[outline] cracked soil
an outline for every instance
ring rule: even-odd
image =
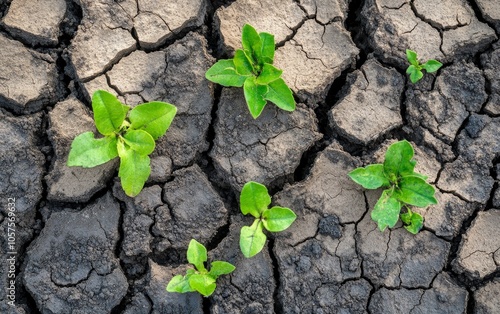
[[[0,312],[9,314],[60,313],[84,314],[275,313],[500,313],[500,41],[500,2],[496,0],[115,0],[0,0],[0,133],[1,267]],[[129,106],[155,100],[176,104],[178,112],[166,136],[160,139],[151,158],[152,174],[142,192],[135,199],[124,195],[117,177],[117,160],[91,169],[65,166],[72,139],[84,131],[95,131],[89,97],[98,89],[108,90]],[[403,138],[413,142],[418,172],[428,175],[440,204],[417,210],[425,219],[423,231],[413,236],[400,225],[381,233],[369,215],[381,191],[365,191],[346,176],[355,167],[382,161],[388,145]],[[294,93],[298,108],[291,114],[268,104],[257,121],[249,115],[241,89],[222,87],[205,80],[205,71],[220,59],[229,58],[240,45],[241,27],[246,23],[276,36],[275,64]],[[239,230],[252,219],[240,214],[238,200],[242,186],[252,179],[268,186],[275,204],[292,208],[299,217],[287,231],[269,235],[264,251],[248,260],[239,251]],[[207,246],[210,260],[221,259],[236,265],[236,271],[219,279],[215,293],[207,299],[195,293],[177,294],[164,290],[171,277],[187,269],[186,250],[192,237]],[[406,49],[417,51],[420,60],[437,59],[445,65],[413,85],[406,74]],[[9,268],[9,207],[15,197],[15,267]],[[14,289],[7,289],[14,274]]]

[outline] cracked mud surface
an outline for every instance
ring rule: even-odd
[[[8,305],[6,262],[1,267],[0,313],[122,313],[126,314],[173,313],[500,313],[500,117],[500,4],[495,0],[443,0],[436,3],[422,0],[195,0],[181,1],[121,0],[0,0],[0,193],[2,202],[0,224],[5,235],[8,222],[7,199],[16,197],[16,305]],[[65,166],[72,138],[85,131],[95,131],[89,98],[96,89],[105,89],[130,106],[156,99],[176,104],[179,113],[151,157],[152,173],[143,191],[133,200],[123,193],[117,175],[117,161],[89,169]],[[417,210],[425,217],[424,229],[414,237],[399,224],[381,234],[369,216],[380,191],[365,191],[345,175],[355,167],[382,161],[388,145],[403,138],[413,142],[418,171],[428,175],[440,204]],[[240,44],[240,30],[244,22],[276,35],[276,63],[298,101],[297,110],[290,114],[268,104],[258,121],[251,118],[240,89],[220,87],[205,80],[204,73],[216,60],[229,57]],[[251,221],[240,213],[238,203],[240,189],[250,179],[269,185],[274,204],[291,207],[299,218],[283,233],[270,234],[263,251],[252,259],[245,259],[239,251],[239,229]],[[233,274],[219,278],[215,293],[208,299],[194,293],[182,294],[166,293],[165,286],[173,275],[183,273],[187,268],[186,250],[191,237],[208,246],[210,260],[225,260],[237,266]],[[445,64],[436,74],[426,74],[418,84],[411,84],[406,75],[406,48],[417,51],[421,60],[436,59]],[[6,261],[7,236],[1,235],[2,261]]]

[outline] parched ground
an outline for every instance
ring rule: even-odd
[[[496,0],[181,0],[0,0],[0,187],[2,235],[0,313],[144,314],[215,313],[500,313],[500,41],[500,2]],[[108,90],[130,106],[156,99],[176,104],[179,114],[151,157],[152,175],[140,195],[133,199],[124,195],[117,177],[117,161],[89,169],[66,167],[71,140],[83,131],[94,131],[89,97],[97,89]],[[436,186],[439,204],[419,211],[425,218],[425,228],[415,237],[399,225],[381,234],[368,214],[381,192],[363,190],[346,176],[355,167],[383,160],[384,151],[393,141],[409,139],[416,149],[417,168]],[[204,73],[216,60],[230,57],[240,45],[241,26],[246,23],[276,35],[276,63],[298,100],[297,110],[290,114],[268,104],[258,121],[250,118],[241,89],[224,88],[206,81]],[[243,184],[251,179],[269,185],[274,204],[291,207],[299,217],[287,231],[270,236],[262,253],[248,260],[238,251],[239,229],[251,221],[239,213],[238,198]],[[193,238],[208,246],[210,259],[223,259],[236,265],[236,272],[220,278],[216,292],[207,299],[195,293],[181,294],[167,293],[165,287],[173,275],[185,272],[187,244]],[[9,198],[16,198],[15,305],[8,305],[9,257],[7,231]],[[445,64],[436,74],[427,74],[418,84],[411,84],[406,74],[406,48],[417,51],[421,60],[438,59]]]

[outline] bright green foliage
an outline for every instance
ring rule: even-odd
[[[155,101],[139,105],[129,111],[130,107],[122,104],[115,96],[105,91],[97,90],[92,97],[92,106],[97,130],[105,137],[95,140],[93,132],[86,132],[79,135],[73,140],[67,162],[68,166],[94,167],[105,163],[117,157],[120,157],[120,165],[118,174],[123,188],[126,194],[133,197],[139,194],[150,174],[150,160],[148,155],[154,151],[156,140],[165,134],[175,116],[177,110],[175,106],[167,103]],[[125,118],[129,112],[129,121]]]
[[[233,59],[228,59],[220,60],[211,67],[205,74],[206,78],[211,81],[227,87],[243,87],[245,99],[250,112],[255,120],[261,113],[268,101],[272,102],[282,109],[288,111],[294,111],[296,104],[292,92],[281,77],[282,71],[271,64],[273,64],[275,48],[274,36],[266,32],[258,33],[251,25],[245,24],[242,30],[242,43],[243,49],[236,50]]]
[[[229,59],[227,60],[220,60],[209,69],[205,74],[207,78],[211,81],[225,86],[242,87],[247,77],[239,75],[236,71],[235,65],[233,59]]]
[[[115,158],[118,156],[117,147],[117,141],[116,137],[110,136],[98,139],[94,139],[94,132],[85,132],[75,137],[71,145],[71,148],[68,159],[68,166],[76,166],[95,167]]]
[[[165,134],[174,118],[176,114],[177,110],[174,106],[163,102],[154,101],[136,106],[131,110],[129,117],[131,124],[130,129],[143,130],[150,134],[154,140],[156,140]]]
[[[408,141],[404,140],[392,144],[387,150],[383,164],[374,164],[358,168],[349,173],[350,178],[367,189],[376,189],[382,187],[386,188],[377,202],[371,214],[371,218],[377,222],[380,230],[383,231],[388,227],[392,229],[400,218],[409,232],[416,234],[423,227],[423,217],[417,213],[411,211],[409,205],[420,207],[425,207],[432,204],[437,204],[434,187],[426,183],[426,176],[413,172],[417,161],[413,160],[414,152],[411,145]],[[403,206],[407,209],[408,213],[400,213]]]
[[[364,168],[361,167],[354,170],[350,173],[351,177],[355,177],[357,183],[361,185],[367,189],[376,189],[383,186],[387,186],[390,184],[388,179],[386,177],[384,171],[384,165],[380,164],[372,164],[374,165],[369,165]]]
[[[104,135],[110,135],[119,130],[126,117],[129,107],[120,103],[120,101],[112,94],[102,91],[96,91],[92,97],[92,106],[97,130]]]
[[[134,151],[135,151],[141,155],[148,155],[152,153],[155,147],[155,142],[152,136],[148,132],[141,130],[136,130],[130,129],[123,137],[124,142]]]
[[[190,241],[187,252],[187,258],[188,262],[194,265],[199,271],[203,271],[206,270],[203,263],[207,261],[207,251],[205,247],[200,243],[193,239],[193,240]]]
[[[196,269],[188,269],[185,276],[177,275],[171,279],[166,288],[167,292],[174,292],[183,293],[197,291],[201,294],[206,297],[210,296],[214,291],[216,287],[216,281],[219,276],[231,273],[235,270],[235,266],[227,262],[221,261],[216,261],[212,262],[210,272],[205,267],[205,263],[207,260],[207,250],[202,244],[193,239],[189,243],[187,254],[188,262],[194,265]]]
[[[247,106],[255,119],[262,111],[267,102],[265,98],[264,98],[267,93],[268,89],[268,85],[261,85],[257,84],[255,77],[248,77],[244,83],[244,95],[247,102]],[[257,113],[256,115],[253,113]]]
[[[417,58],[417,52],[407,49],[406,52],[407,58],[410,64],[410,65],[407,69],[406,73],[410,75],[410,79],[412,83],[418,82],[423,76],[422,70],[425,69],[428,73],[432,73],[437,71],[443,65],[439,61],[433,60],[434,59],[429,60],[423,64],[420,64]]]
[[[267,238],[263,231],[264,228],[271,232],[277,232],[285,230],[295,221],[296,217],[295,213],[291,209],[277,206],[268,209],[271,202],[271,198],[266,187],[259,183],[251,181],[245,184],[240,195],[240,208],[243,214],[250,214],[256,218],[251,226],[246,226],[242,227],[240,237],[240,248],[245,257],[249,258],[259,253],[264,246]]]
[[[267,239],[266,235],[263,232],[263,222],[256,218],[250,227],[246,226],[242,227],[240,235],[240,248],[244,256],[248,258],[253,256],[257,254],[261,251],[264,246]]]
[[[423,225],[423,217],[417,213],[412,212],[408,207],[408,212],[406,213],[402,213],[400,216],[402,221],[405,225],[406,230],[414,234],[416,234],[419,232]]]
[[[391,196],[391,190],[384,190],[381,196],[375,205],[371,213],[371,218],[378,223],[379,228],[382,232],[387,227],[393,227],[397,223],[401,209],[402,204],[395,198]]]
[[[267,188],[264,185],[251,181],[244,186],[240,195],[240,206],[241,212],[245,215],[250,214],[255,217],[260,217],[261,212],[266,209],[271,203],[271,197],[269,196]]]
[[[150,161],[149,156],[140,154],[131,147],[126,145],[123,141],[118,141],[118,154],[120,158],[120,165],[118,175],[120,177],[122,186],[127,195],[133,197],[139,194],[150,174]]]

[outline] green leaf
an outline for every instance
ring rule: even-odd
[[[84,132],[76,137],[72,142],[67,164],[69,166],[79,166],[88,168],[97,166],[105,163],[108,161],[113,159],[118,156],[117,147],[117,138],[113,136],[106,137],[99,139],[94,139],[94,132]]]
[[[242,87],[247,77],[239,75],[236,71],[233,59],[226,60],[220,60],[207,70],[205,77],[209,80],[215,83],[228,87]]]
[[[408,204],[420,207],[425,207],[431,204],[437,204],[436,198],[434,197],[435,191],[434,187],[427,183],[422,178],[414,176],[406,176],[401,179],[399,183],[399,190],[396,190],[394,196],[399,200]]]
[[[404,224],[410,224],[411,222],[412,211],[408,208],[407,207],[408,212],[406,213],[401,213],[400,216],[401,219]]]
[[[120,158],[120,165],[118,175],[121,180],[121,184],[123,189],[128,196],[133,197],[139,194],[150,174],[151,169],[150,166],[150,159],[147,155],[144,156],[127,146],[119,139],[117,147]]]
[[[261,72],[257,78],[257,81],[256,79],[257,84],[265,85],[270,83],[278,79],[281,75],[283,71],[277,68],[270,64],[266,63],[265,63],[262,68]]]
[[[104,135],[109,135],[119,130],[124,120],[129,109],[129,107],[120,103],[120,102],[115,96],[108,92],[101,90],[97,90],[92,97],[92,105],[96,127],[99,132]]]
[[[429,60],[424,64],[423,63],[422,68],[426,70],[428,73],[432,73],[437,71],[438,70],[442,67],[442,63],[438,62],[440,61],[433,60]]]
[[[129,118],[131,123],[130,128],[137,130],[141,129],[147,132],[156,140],[165,134],[172,122],[178,109],[173,105],[165,102],[153,101],[155,102],[144,103],[133,108],[130,113]]]
[[[410,78],[411,82],[415,84],[417,82],[423,77],[423,74],[421,70],[416,69],[410,73]]]
[[[209,275],[215,279],[217,279],[219,276],[229,274],[235,270],[235,266],[227,262],[221,261],[215,261],[211,263],[211,268],[209,274]]]
[[[371,218],[378,223],[379,231],[384,231],[387,227],[392,228],[398,221],[401,208],[401,203],[391,195],[391,190],[383,190],[382,194],[371,213]]]
[[[251,62],[247,57],[243,50],[236,50],[235,55],[233,60],[237,74],[244,76],[248,76],[253,75],[254,69]]]
[[[386,176],[384,172],[384,164],[373,164],[365,167],[366,168],[360,167],[350,172],[348,175],[353,181],[361,185],[367,189],[376,189],[383,186],[389,186],[390,183]]]
[[[407,68],[406,73],[409,74],[410,74],[410,79],[412,83],[415,83],[419,81],[423,76],[423,74],[421,70],[421,66],[419,65],[417,66],[411,65]]]
[[[192,289],[189,283],[189,276],[176,275],[171,279],[166,288],[167,292],[172,292],[183,293],[195,291],[196,290]]]
[[[413,234],[417,234],[421,229],[423,226],[423,218],[420,214],[413,212],[408,208],[408,212],[407,213],[403,213],[400,215],[401,219],[405,225],[405,229],[409,231],[409,232]]]
[[[291,209],[282,207],[275,206],[263,212],[262,217],[263,226],[269,231],[274,232],[279,232],[284,230],[288,228],[295,220],[297,216]]]
[[[264,85],[260,85],[256,84],[256,80],[255,77],[248,77],[244,84],[244,94],[247,105],[252,116],[255,120],[261,114],[267,102],[264,97],[268,91],[268,86]]]
[[[418,214],[417,213],[413,213],[413,214],[411,217],[411,223],[407,226],[405,226],[405,229],[409,231],[411,233],[416,234],[421,230],[424,225],[424,218]]]
[[[262,44],[261,39],[259,35],[255,29],[249,24],[244,24],[242,31],[242,45],[244,49],[250,52],[250,56],[253,62],[253,63],[260,64],[260,60],[262,59]]]
[[[391,179],[391,176],[401,176],[408,175],[412,174],[416,163],[412,159],[414,155],[414,151],[411,145],[408,141],[404,140],[391,144],[385,155],[384,166],[384,170],[387,177]]]
[[[423,175],[415,172],[414,172],[409,176],[413,176],[418,177],[424,180],[424,181],[428,179],[428,176]],[[407,174],[406,176],[408,176]]]
[[[410,74],[410,77],[413,72],[421,71],[418,69],[420,68],[413,65],[411,65],[407,68],[406,69],[406,74]]]
[[[241,212],[245,215],[250,214],[256,218],[260,218],[263,212],[268,209],[271,202],[271,197],[269,196],[267,188],[263,185],[259,183],[252,181],[248,181],[243,187],[240,196],[240,206]]]
[[[207,261],[207,251],[205,247],[200,243],[194,239],[192,239],[189,244],[187,252],[187,256],[188,262],[194,265],[198,271],[206,271],[205,267],[204,266],[204,262]]]
[[[134,150],[141,155],[148,155],[152,153],[155,147],[155,142],[152,136],[147,132],[143,130],[135,130],[129,129],[123,137],[127,145],[133,150]]]
[[[201,294],[206,297],[210,296],[214,291],[216,287],[215,281],[216,280],[207,274],[193,274],[189,279],[189,283],[191,287],[192,288],[197,291]]]
[[[418,71],[418,68],[413,65],[411,65],[407,68],[406,73],[409,74],[410,74],[416,71]]]
[[[418,67],[419,65],[419,63],[417,59],[417,53],[414,51],[407,49],[406,52],[407,58],[411,65],[415,65],[413,66]]]
[[[278,79],[268,84],[268,90],[267,94],[265,94],[264,98],[272,102],[277,106],[282,109],[286,111],[295,111],[296,105],[292,92],[286,84],[282,78],[278,78]]]
[[[263,232],[263,226],[262,222],[257,218],[250,227],[246,226],[242,227],[240,237],[240,248],[242,252],[245,257],[249,258],[257,254],[261,251],[265,244],[266,240],[266,236]]]
[[[262,54],[261,52],[263,62],[266,63],[272,64],[274,59],[275,47],[274,35],[264,32],[258,33],[262,43]]]

